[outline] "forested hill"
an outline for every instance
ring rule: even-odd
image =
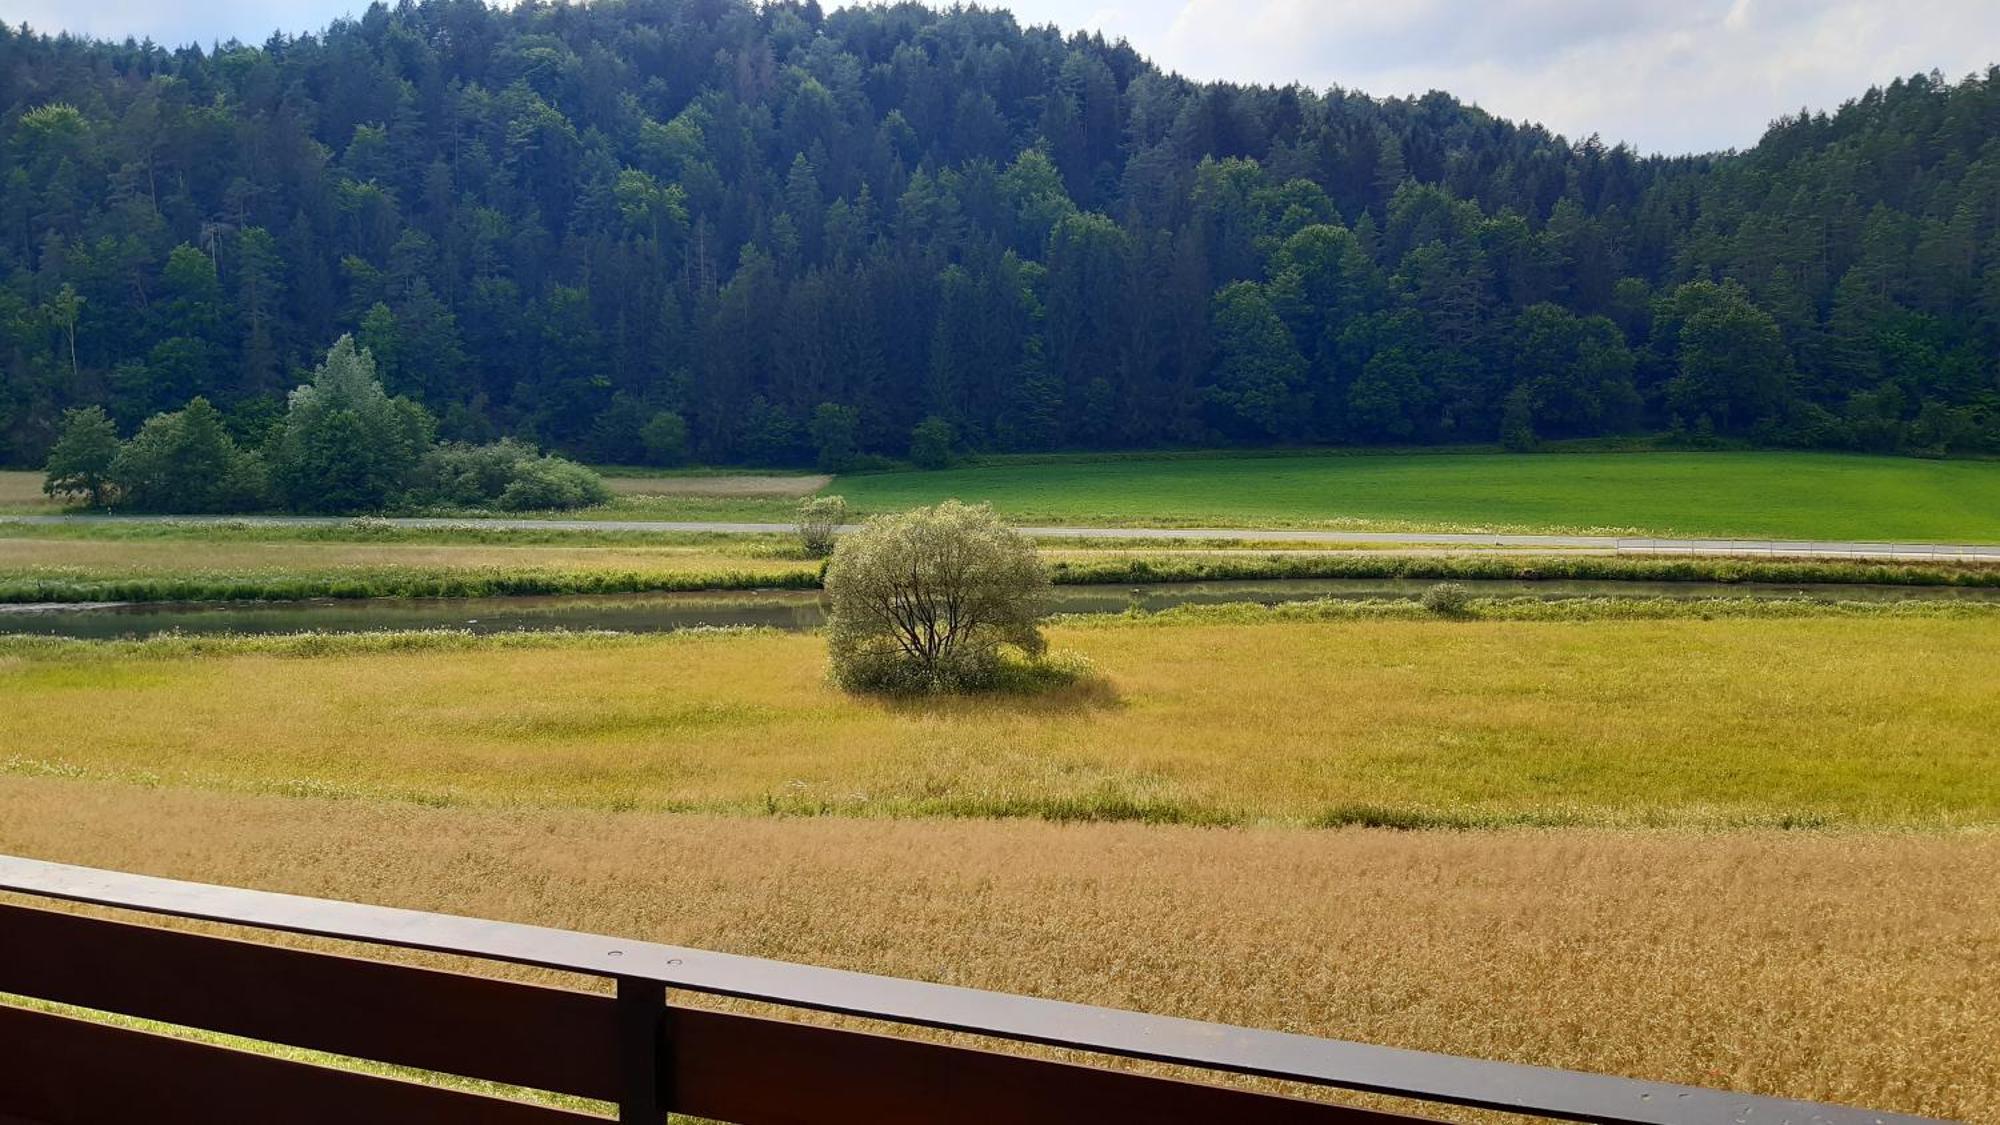
[[[254,442],[309,365],[346,331],[374,352],[391,390],[421,399],[451,438],[520,434],[602,461],[844,462],[939,445],[942,418],[963,449],[1004,450],[1229,443],[1509,441],[1673,429],[1784,444],[1930,452],[2000,450],[2000,68],[1956,83],[1919,75],[1825,113],[1781,121],[1748,153],[1664,160],[1507,122],[1439,93],[1412,100],[1187,81],[1161,72],[1125,44],[1020,25],[1003,11],[630,0],[492,9],[475,0],[424,0],[333,25],[324,34],[207,51],[79,41],[0,27],[0,462],[39,463],[67,406],[104,403],[123,428],[206,395]]]

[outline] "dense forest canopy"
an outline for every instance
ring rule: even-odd
[[[183,50],[0,31],[0,462],[40,464],[68,407],[102,404],[121,433],[203,395],[239,442],[258,443],[332,340],[348,332],[371,353],[389,392],[423,402],[451,441],[516,436],[603,461],[835,462],[946,449],[1027,450],[1233,443],[1509,441],[1668,430],[1781,444],[1930,452],[2000,452],[2000,67],[1957,82],[1917,75],[1825,113],[1782,119],[1747,153],[1661,159],[1500,120],[1440,93],[1407,99],[1187,81],[1159,71],[1124,43],[1020,25],[1004,11],[703,0],[621,0],[492,8],[477,0],[422,0],[334,24],[323,34]]]

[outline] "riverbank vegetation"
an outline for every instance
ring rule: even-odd
[[[326,527],[170,524],[21,526],[5,529],[0,542],[0,603],[280,601],[322,598],[470,597],[820,588],[823,568],[789,537],[420,528],[365,523]],[[1058,542],[1043,551],[1055,585],[1109,586],[1231,581],[1322,579],[1441,581],[1708,583],[1837,588],[1850,585],[2000,589],[2000,565],[1584,555],[1553,556],[1511,552],[1416,555],[1353,549],[1258,551],[1095,546],[1077,548]]]

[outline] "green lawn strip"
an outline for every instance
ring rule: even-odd
[[[1536,455],[1481,453],[1171,457],[985,464],[939,471],[859,474],[841,477],[829,487],[861,512],[895,510],[949,498],[988,502],[1014,523],[1096,526],[1234,526],[1630,533],[1694,536],[2000,542],[2000,462],[1927,460],[1818,453],[1760,452],[1637,452]]]

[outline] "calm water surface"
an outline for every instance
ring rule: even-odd
[[[264,602],[0,606],[0,632],[101,639],[146,636],[177,631],[188,634],[330,632],[432,629],[461,629],[479,633],[565,629],[646,633],[715,626],[755,626],[797,631],[817,627],[825,618],[816,591],[753,591],[722,594],[662,594],[454,599],[391,599]],[[1356,599],[1417,597],[1434,582],[1427,580],[1276,580],[1056,588],[1050,600],[1051,613],[1119,613],[1136,606],[1150,611],[1188,604],[1258,603],[1268,605],[1330,597]],[[1701,598],[1720,596],[1809,597],[1827,600],[1898,600],[1914,598],[2000,601],[2000,589],[1836,585],[1803,587],[1755,584],[1686,583],[1465,581],[1477,596],[1525,596],[1555,599],[1594,596]]]

